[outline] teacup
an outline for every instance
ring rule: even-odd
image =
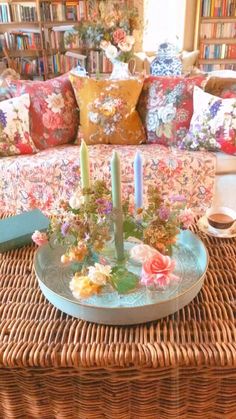
[[[228,229],[233,225],[236,220],[236,213],[234,210],[227,207],[219,207],[215,206],[210,208],[206,211],[206,215],[209,225],[215,228],[215,229],[224,230]]]

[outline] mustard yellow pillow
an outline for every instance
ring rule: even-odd
[[[80,111],[80,117],[79,140],[84,139],[87,144],[122,144],[126,145],[139,144],[145,142],[145,134],[140,117],[135,109],[143,84],[143,78],[131,78],[127,80],[99,80],[70,74],[70,78]]]

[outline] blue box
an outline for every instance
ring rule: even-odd
[[[0,220],[0,253],[32,243],[32,235],[35,230],[44,231],[48,228],[50,221],[40,210],[36,209],[31,211],[21,213],[21,214],[4,219]]]

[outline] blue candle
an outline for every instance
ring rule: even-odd
[[[135,202],[135,209],[142,208],[143,206],[143,164],[141,152],[137,151],[134,161],[134,182]]]

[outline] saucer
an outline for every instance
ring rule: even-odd
[[[203,215],[198,221],[198,223],[197,223],[200,230],[201,231],[210,236],[222,238],[232,238],[236,237],[236,226],[235,224],[230,228],[226,230],[223,230],[221,231],[209,225],[206,215]]]

